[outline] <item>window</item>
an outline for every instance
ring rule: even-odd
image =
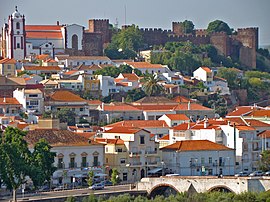
[[[138,115],[137,120],[140,120],[142,118],[139,116]]]
[[[222,166],[222,164],[223,160],[222,162],[222,157],[219,157],[219,166]]]
[[[11,65],[7,65],[7,69],[11,70],[9,69],[11,69]]]
[[[75,168],[75,157],[70,157],[70,166],[68,167],[72,168]]]
[[[125,158],[121,158],[120,160],[120,164],[125,164],[126,163],[126,159]]]
[[[20,48],[20,43],[17,43],[17,48]]]
[[[208,169],[208,175],[213,175],[213,170],[212,169]]]
[[[106,152],[108,152],[108,147],[106,147]]]
[[[115,139],[120,139],[120,136],[115,136]]]
[[[209,164],[213,163],[212,162],[212,157],[209,157]]]
[[[80,108],[81,113],[83,111],[85,110],[82,108]]]
[[[34,97],[38,97],[38,95],[36,94],[29,94],[29,97],[33,98]]]
[[[145,144],[145,136],[140,136],[140,144]]]
[[[202,157],[201,160],[201,164],[204,165],[205,163],[205,158]]]
[[[94,159],[93,166],[98,166],[98,156],[94,156]]]
[[[87,162],[86,156],[83,156],[82,159],[82,166],[80,167],[87,167],[87,165],[85,164],[87,164],[86,160]]]
[[[16,24],[16,29],[20,29],[20,23],[18,21]]]
[[[64,168],[63,159],[64,158],[58,158],[58,167],[57,165],[58,169],[63,169]]]
[[[33,100],[29,102],[29,105],[32,106],[38,106],[39,105],[39,101],[37,100]]]
[[[123,148],[117,148],[116,151],[119,152],[123,152],[122,149]]]
[[[127,181],[127,176],[128,174],[127,173],[123,173],[123,181]]]
[[[108,163],[108,158],[106,158],[106,163]]]

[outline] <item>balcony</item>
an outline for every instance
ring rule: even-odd
[[[57,166],[58,169],[65,169],[65,165],[62,161],[62,163],[58,163]]]
[[[157,155],[157,151],[146,151],[146,155],[149,156],[155,155],[153,156]]]
[[[89,163],[85,162],[86,163],[81,163],[81,168],[84,168],[89,167]]]
[[[143,153],[140,151],[138,152],[129,152],[129,156],[132,157],[141,157],[139,156]]]
[[[69,163],[69,168],[77,168],[77,163]]]
[[[131,161],[130,166],[135,167],[139,167],[143,164],[140,162],[132,162]]]
[[[92,167],[96,167],[101,166],[101,163],[99,162],[93,162],[92,165]]]

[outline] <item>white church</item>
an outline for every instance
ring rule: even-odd
[[[56,25],[26,25],[25,20],[25,16],[21,14],[18,10],[16,5],[14,12],[8,17],[8,22],[3,25],[0,41],[0,48],[1,46],[0,56],[7,58],[13,58],[16,60],[21,60],[25,58],[25,57],[43,54],[49,55],[53,57],[57,54],[61,54],[65,53],[65,49],[82,50],[82,44],[84,29],[84,27],[76,24],[68,25],[59,25],[58,21]]]

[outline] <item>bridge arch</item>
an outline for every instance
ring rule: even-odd
[[[208,192],[212,192],[216,191],[221,192],[228,192],[235,193],[232,189],[224,185],[217,185],[213,187],[211,187],[208,191]]]
[[[165,183],[161,183],[163,184],[159,184],[153,187],[148,193],[148,194],[150,197],[154,197],[158,195],[162,195],[166,197],[173,194],[174,195],[175,195],[179,192],[173,185]]]

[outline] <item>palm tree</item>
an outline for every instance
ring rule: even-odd
[[[148,74],[144,76],[143,80],[144,84],[143,82],[143,87],[142,87],[145,93],[149,96],[156,96],[162,94],[164,92],[164,88],[159,82],[161,81],[158,77],[157,75]]]

